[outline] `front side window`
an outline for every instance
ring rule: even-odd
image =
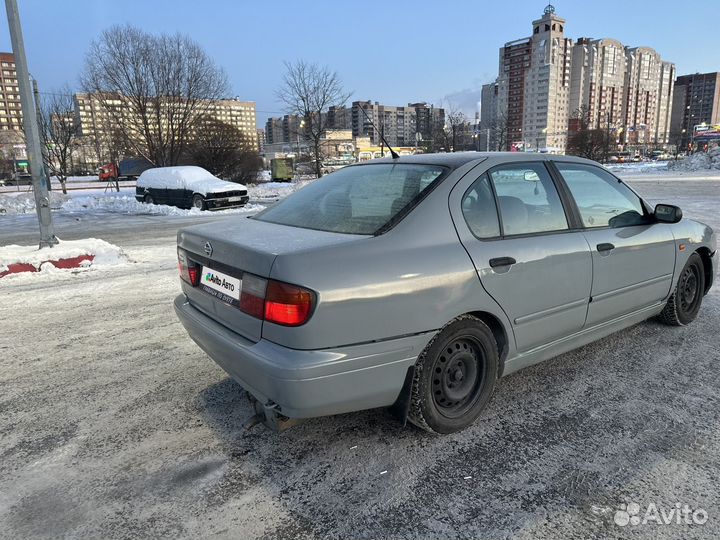
[[[381,163],[347,167],[337,171],[314,182],[253,217],[258,220],[296,227],[341,233],[369,235],[379,233],[407,208],[411,208],[428,189],[438,181],[446,169],[433,165]]]
[[[616,178],[609,173],[598,167],[581,164],[556,162],[556,165],[564,179],[578,207],[584,226],[589,228],[602,227],[618,227],[643,224],[648,221],[640,198]]]
[[[539,162],[535,163],[511,164],[498,167],[488,172],[497,196],[504,236],[565,230],[568,229],[568,222],[560,198],[553,182],[544,164]]]

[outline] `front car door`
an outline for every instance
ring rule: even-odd
[[[573,229],[555,184],[543,161],[503,164],[492,168],[482,175],[464,179],[453,190],[450,197],[451,212],[461,241],[472,259],[484,288],[504,310],[512,324],[517,350],[521,353],[581,330],[585,320],[591,285],[592,265],[590,252],[582,231]]]
[[[675,244],[670,225],[656,222],[637,194],[615,177],[600,167],[588,164],[556,161],[555,165],[573,198],[585,229],[584,233],[592,253],[593,267],[592,291],[586,326],[592,326],[661,302],[668,296],[672,284],[675,261]]]

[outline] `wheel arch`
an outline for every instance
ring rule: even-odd
[[[705,280],[705,290],[703,291],[706,296],[712,286],[714,278],[713,271],[713,267],[710,249],[704,246],[697,249],[696,251],[700,256],[703,263],[704,274]]]
[[[498,345],[499,364],[498,369],[498,377],[502,377],[504,369],[505,361],[508,355],[509,349],[509,338],[508,333],[503,324],[495,315],[486,311],[475,311],[466,313],[480,320],[489,327]]]

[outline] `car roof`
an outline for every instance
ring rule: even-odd
[[[473,161],[479,162],[491,159],[497,163],[511,162],[544,161],[548,160],[601,165],[594,161],[580,157],[550,154],[523,152],[481,152],[470,151],[466,152],[420,154],[404,156],[394,159],[390,157],[380,158],[357,164],[361,166],[376,163],[409,163],[448,166],[454,169]]]

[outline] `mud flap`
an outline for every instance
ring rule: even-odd
[[[401,421],[403,427],[406,427],[411,400],[412,388],[414,377],[415,366],[413,365],[408,368],[405,378],[403,386],[399,395],[394,404],[389,407],[390,414],[392,414]]]

